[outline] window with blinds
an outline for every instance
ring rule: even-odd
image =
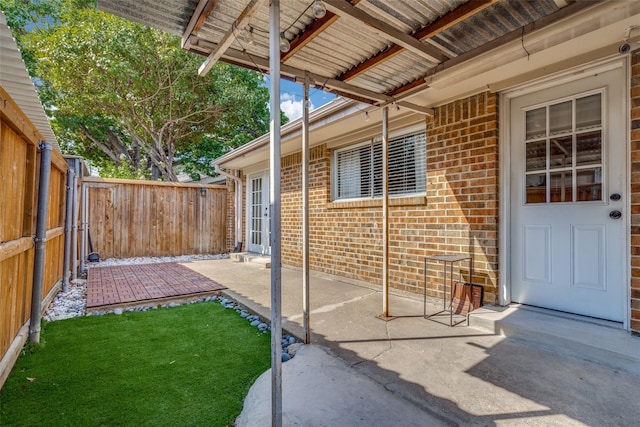
[[[334,200],[361,198],[370,198],[382,196],[382,155],[382,143],[380,137],[364,143],[334,152]],[[389,160],[388,165],[389,195],[406,195],[426,192],[426,140],[425,131],[394,137],[389,139]]]

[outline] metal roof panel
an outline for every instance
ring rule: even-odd
[[[349,85],[352,95],[359,89],[374,91],[382,95],[433,73],[441,63],[428,59],[429,51],[440,52],[438,61],[448,58],[452,59],[482,47],[507,34],[512,34],[530,24],[559,10],[558,4],[571,5],[573,0],[501,0],[492,3],[482,2],[472,3],[468,0],[408,0],[404,1],[362,0],[354,4],[334,2],[331,9],[340,15],[321,27],[322,31],[313,34],[302,47],[286,57],[284,64],[299,70],[309,71],[319,78],[342,80]],[[156,2],[128,0],[99,0],[98,5],[101,9],[177,34],[184,32],[198,4],[198,0],[161,0]],[[189,48],[205,56],[221,42],[248,4],[249,0],[218,0],[200,29],[192,33]],[[255,68],[262,69],[269,56],[269,1],[264,1],[245,28],[236,28],[234,34],[238,37],[252,33],[253,44],[235,39],[231,44],[232,49],[249,54]],[[323,21],[316,21],[309,8],[313,0],[290,0],[281,2],[280,25],[287,39],[295,44],[296,38]],[[433,23],[439,23],[442,17],[452,22],[422,42],[425,52],[419,53],[420,44],[402,42],[402,38],[423,30]],[[357,76],[342,77],[369,60],[377,62],[373,67],[358,70]],[[376,20],[393,30],[387,33]],[[227,57],[232,63],[239,56],[235,54]],[[463,18],[457,19],[456,13],[461,13]],[[392,47],[395,55],[388,55]],[[322,81],[315,81],[315,85],[322,85]],[[251,66],[245,59],[244,66]],[[384,55],[384,61],[376,61]],[[329,11],[327,19],[333,16]],[[400,43],[404,49],[394,43]]]
[[[6,21],[4,14],[0,10],[0,84],[36,128],[40,132],[47,142],[51,143],[54,149],[60,152],[60,148],[56,137],[51,127],[33,82],[28,73],[16,42]]]

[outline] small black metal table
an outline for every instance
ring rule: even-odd
[[[458,262],[467,261],[469,262],[469,283],[473,283],[473,257],[469,255],[463,255],[445,254],[426,257],[424,259],[424,276],[423,280],[424,294],[423,311],[424,309],[424,318],[431,320],[432,317],[448,311],[450,319],[449,326],[454,326],[463,321],[463,320],[454,324],[453,321],[453,290],[454,286],[453,271],[454,264]],[[427,286],[427,261],[443,262],[443,310],[427,315],[426,310]],[[449,267],[449,283],[447,283],[447,267]],[[448,302],[447,299],[447,284],[450,289]]]

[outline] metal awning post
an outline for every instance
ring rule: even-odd
[[[282,359],[281,294],[281,175],[280,84],[280,51],[279,47],[280,25],[280,0],[271,0],[269,20],[270,24],[269,53],[271,82],[270,89],[270,111],[271,115],[270,126],[270,192],[271,236],[271,336],[272,358],[272,427],[282,427]]]
[[[302,133],[302,219],[302,257],[303,279],[303,313],[304,341],[305,345],[310,343],[310,313],[309,309],[310,305],[309,296],[309,219],[309,166],[310,162],[309,145],[309,76],[306,72],[303,87],[303,110]]]
[[[388,156],[389,152],[388,147],[388,105],[382,108],[382,142],[383,162],[382,167],[383,171],[382,182],[383,195],[382,212],[382,228],[383,272],[382,283],[383,299],[383,309],[381,317],[386,319],[390,317],[389,310],[389,273],[388,269],[389,265],[389,237],[388,239],[389,223],[388,214],[389,208],[388,179]]]

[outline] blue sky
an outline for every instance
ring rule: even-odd
[[[292,121],[301,116],[303,107],[302,102],[303,85],[281,79],[281,109],[287,116]],[[329,102],[335,98],[335,94],[327,93],[320,89],[310,88],[309,92],[311,104],[310,110],[315,109]]]

